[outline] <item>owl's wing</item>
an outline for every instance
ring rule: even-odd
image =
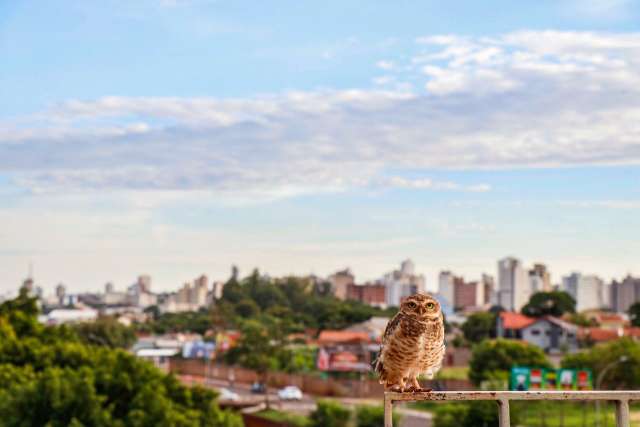
[[[389,321],[384,332],[383,339],[382,337],[382,342],[383,346],[385,344],[387,339],[395,330],[397,328],[400,326],[400,322],[402,318],[402,316],[400,312],[399,312]]]

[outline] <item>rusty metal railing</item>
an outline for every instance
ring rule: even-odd
[[[440,402],[445,401],[496,401],[498,405],[500,427],[510,427],[510,417],[509,402],[513,400],[568,401],[611,401],[615,403],[616,409],[616,427],[630,427],[629,401],[640,401],[640,391],[450,391],[448,392],[437,392],[405,393],[386,392],[384,397],[385,427],[393,427],[392,415],[393,409],[393,402],[428,401]]]

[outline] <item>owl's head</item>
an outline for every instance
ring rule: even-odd
[[[401,304],[400,310],[403,314],[418,318],[423,320],[437,318],[441,317],[441,309],[440,305],[436,299],[430,295],[426,294],[416,294],[406,298]]]

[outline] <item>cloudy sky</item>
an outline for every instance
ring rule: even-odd
[[[326,274],[349,265],[361,280],[376,278],[410,256],[432,286],[440,269],[451,269],[472,280],[484,272],[495,274],[497,258],[514,254],[529,264],[539,260],[551,266],[554,281],[575,270],[611,278],[640,272],[640,2],[620,0],[452,1],[331,1],[155,0],[53,1],[0,2],[0,294],[16,288],[33,262],[36,281],[47,290],[62,281],[73,291],[101,288],[108,280],[123,288],[142,272],[153,275],[155,289],[170,289],[205,272],[214,279],[226,279],[233,262],[246,274],[255,266],[271,274]]]

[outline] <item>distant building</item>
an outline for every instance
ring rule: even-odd
[[[579,329],[577,326],[551,316],[547,316],[539,318],[533,318],[514,312],[501,312],[497,319],[497,336],[500,338],[518,339],[541,348],[546,352],[556,352],[575,351],[578,347],[578,335]]]
[[[62,304],[62,301],[64,301],[66,294],[66,288],[64,284],[61,283],[56,286],[55,290],[55,294],[59,304]]]
[[[454,283],[455,294],[454,297],[454,307],[459,310],[467,310],[482,307],[485,303],[485,297],[484,293],[485,289],[484,283],[478,282],[466,282],[461,278],[455,278]]]
[[[484,305],[493,305],[497,304],[495,288],[495,281],[493,276],[483,273],[481,281],[484,287]]]
[[[442,271],[439,275],[438,286],[438,293],[450,306],[454,306],[455,288],[454,284],[455,276],[449,271]]]
[[[21,286],[20,289],[22,291],[26,291],[27,295],[32,295],[34,291],[34,280],[30,277],[29,277],[23,281]]]
[[[196,311],[203,307],[207,306],[210,302],[208,296],[209,292],[208,287],[208,276],[202,275],[193,282],[187,282],[175,293],[169,294],[159,305],[160,312],[177,312]]]
[[[532,293],[541,292],[550,292],[552,289],[551,281],[551,277],[550,273],[545,265],[540,263],[534,264],[533,269],[529,270],[529,278],[531,290]]]
[[[522,328],[522,339],[527,342],[541,348],[546,352],[571,352],[577,350],[578,346],[578,334],[579,328],[572,324],[551,316],[546,316],[535,321],[535,322]]]
[[[614,280],[610,287],[610,306],[613,311],[620,313],[626,313],[634,303],[640,301],[640,278],[635,278],[629,275],[620,282]]]
[[[213,283],[212,290],[212,298],[216,300],[221,298],[225,282],[217,281]]]
[[[399,306],[403,299],[411,295],[424,292],[426,283],[424,276],[415,274],[415,266],[411,260],[405,260],[401,265],[401,269],[393,271],[384,275],[380,282],[386,287],[386,302],[387,306]]]
[[[363,285],[351,284],[347,286],[347,299],[354,300],[373,306],[384,308],[386,307],[386,288],[384,284],[380,283],[368,283]]]
[[[573,297],[576,302],[576,311],[582,311],[592,309],[600,309],[606,307],[607,303],[607,290],[603,281],[595,275],[583,275],[577,272],[575,272],[570,275],[563,278],[563,290]]]
[[[528,303],[531,295],[531,287],[529,281],[528,275],[523,266],[521,261],[512,257],[508,257],[498,261],[498,304],[508,311],[520,311],[523,306]]]
[[[57,325],[67,323],[74,323],[94,321],[98,318],[98,311],[90,308],[84,308],[82,309],[54,309],[45,315],[39,316],[40,322],[50,325]]]
[[[329,277],[329,281],[331,285],[333,295],[337,298],[343,300],[347,299],[347,290],[349,286],[355,284],[355,277],[349,268],[335,273]]]

